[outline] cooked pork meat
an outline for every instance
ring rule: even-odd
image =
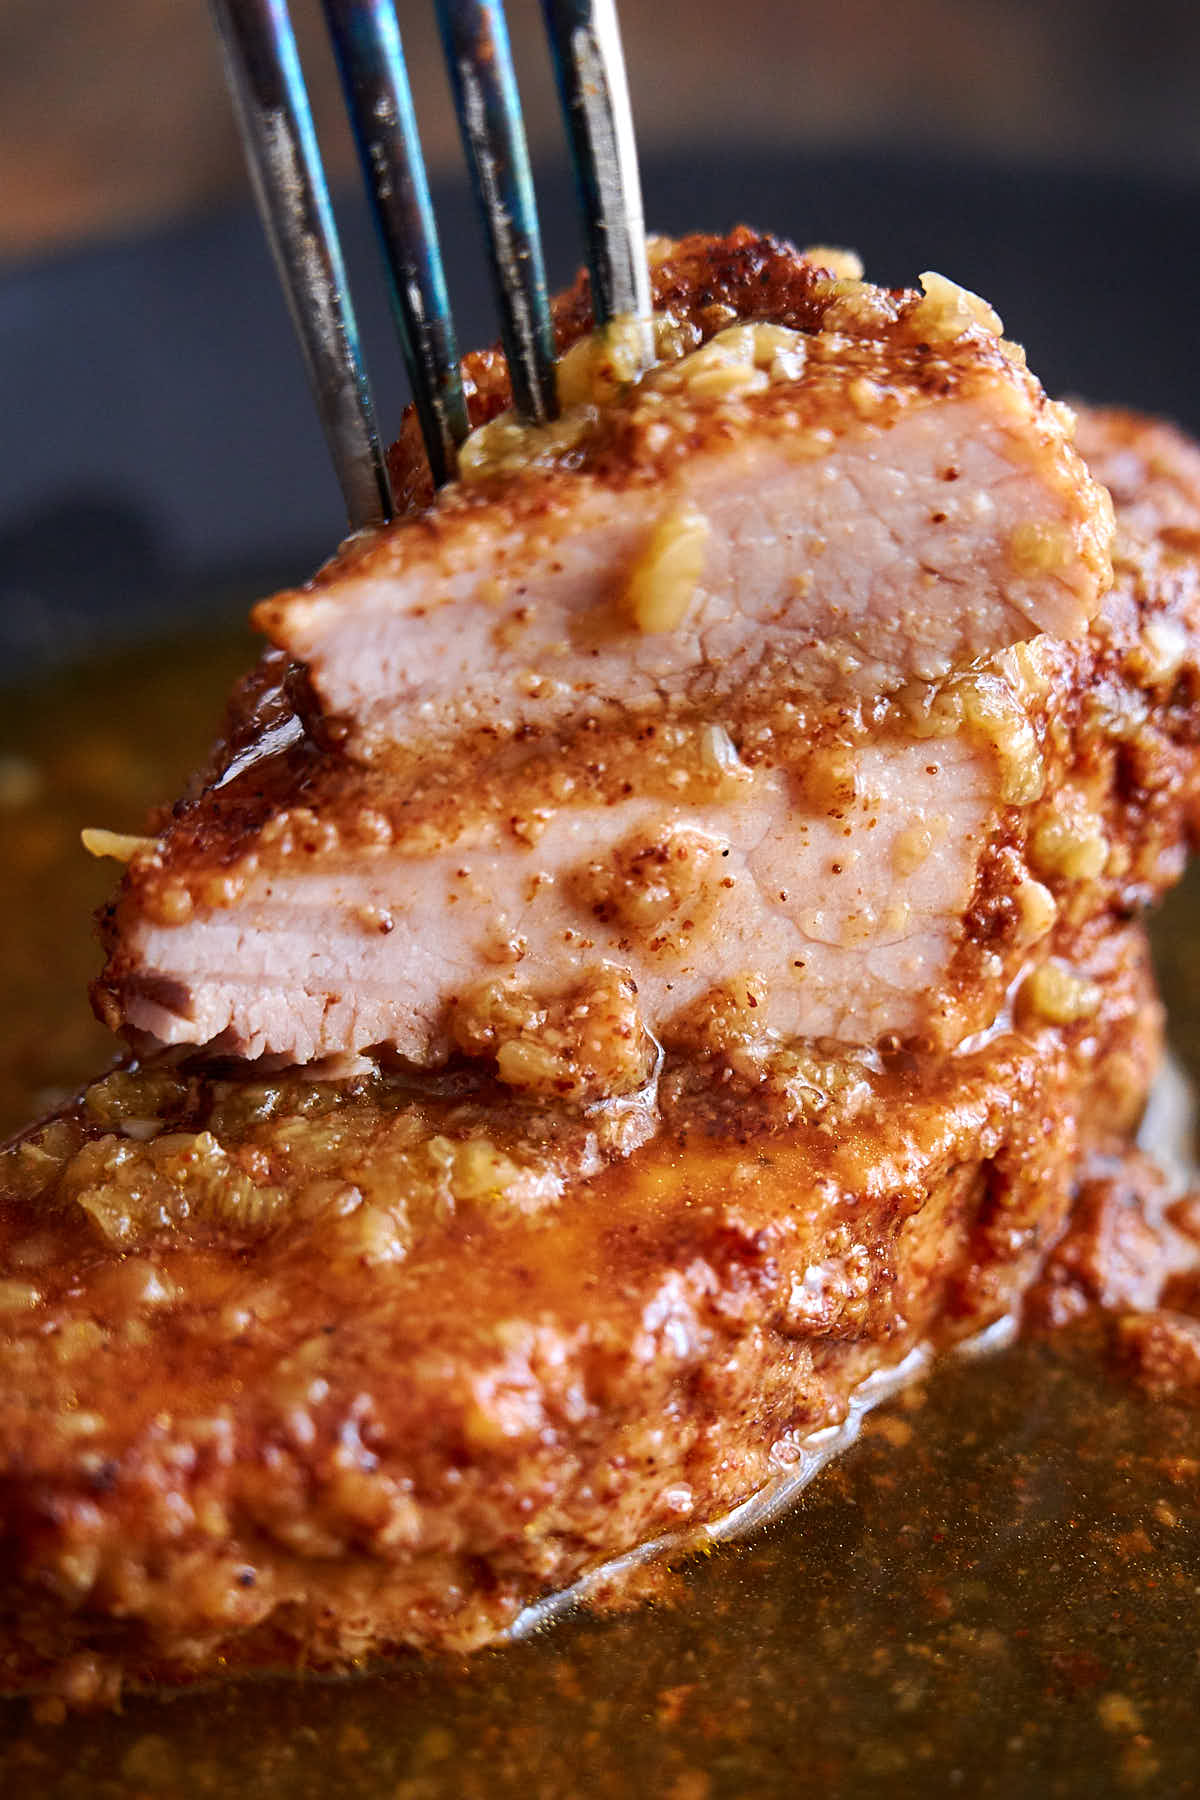
[[[1188,695],[1200,595],[1191,532],[1200,524],[1193,450],[1165,428],[1084,413],[1080,440],[1101,474],[1138,470],[1141,513],[1120,531],[1117,580],[1090,629],[1072,640],[1043,635],[869,705],[812,706],[782,692],[553,735],[530,733],[486,749],[360,761],[303,734],[296,680],[268,662],[208,786],[134,860],[106,928],[111,957],[97,992],[103,1016],[153,1041],[307,1059],[386,1044],[414,1062],[438,1064],[457,1050],[492,1056],[506,1081],[554,1093],[615,1090],[643,1079],[645,1042],[703,1046],[749,1011],[764,1038],[829,1037],[861,1046],[893,1037],[947,1045],[988,1026],[1029,949],[1065,909],[1073,917],[1150,899],[1177,871],[1193,790],[1181,781],[1154,796],[1128,776],[1137,732],[1174,720],[1173,695]],[[1169,509],[1169,529],[1145,529],[1144,507]],[[630,1053],[613,1055],[614,1032],[590,1030],[598,1007]]]
[[[1200,798],[1200,454],[1169,430],[1116,414],[1084,416],[1082,448],[1118,497],[1117,580],[1086,632],[1024,640],[945,678],[814,713],[783,690],[650,720],[642,737],[600,719],[470,752],[360,758],[318,730],[305,673],[269,663],[244,692],[211,779],[136,859],[115,914],[105,993],[127,1022],[137,1002],[247,1045],[341,1049],[367,1041],[348,1012],[324,1036],[302,1010],[314,994],[331,1013],[353,987],[339,930],[348,905],[368,946],[396,939],[411,885],[499,843],[553,879],[518,892],[523,912],[501,922],[503,858],[488,866],[494,939],[469,873],[420,942],[477,945],[416,1047],[440,1072],[366,1059],[339,1075],[191,1065],[170,1054],[112,1074],[8,1150],[0,1164],[0,1674],[85,1701],[143,1681],[274,1665],[345,1667],[404,1645],[468,1648],[505,1631],[528,1605],[623,1551],[676,1528],[695,1531],[801,1461],[809,1434],[845,1418],[863,1382],[1009,1315],[1059,1237],[1095,1155],[1112,1168],[1126,1152],[1158,1057],[1160,1014],[1135,909],[1178,874]],[[916,1036],[868,1045],[806,1035],[802,1014],[779,1009],[780,940],[763,938],[771,831],[781,832],[781,909],[807,833],[831,861],[805,899],[819,909],[836,873],[924,912],[945,934],[916,974],[883,962],[886,980],[929,982]],[[842,927],[827,977],[842,1039],[877,1029],[881,944]],[[564,897],[593,941],[555,965],[544,993],[524,967],[542,886]],[[653,959],[705,930],[710,964],[677,1012]],[[728,957],[706,911],[742,885],[746,935]],[[423,989],[407,988],[386,1042],[440,977],[432,948]],[[255,920],[275,930],[278,962],[254,968]],[[552,835],[575,807],[595,835],[564,844]],[[142,958],[149,925],[184,954]],[[667,819],[647,850],[641,805]]]
[[[1001,1024],[979,1048],[935,1057],[793,1050],[744,1080],[717,1057],[668,1060],[654,1092],[595,1111],[518,1099],[468,1071],[420,1082],[369,1072],[343,1083],[206,1077],[163,1063],[110,1076],[0,1160],[0,1681],[89,1702],[129,1684],[275,1666],[346,1667],[405,1645],[467,1649],[503,1632],[527,1605],[617,1553],[673,1530],[695,1531],[803,1461],[808,1434],[842,1420],[854,1389],[922,1345],[944,1348],[1007,1314],[1058,1236],[1090,1154],[1121,1155],[1158,1054],[1158,1013],[1139,927],[1105,920],[1058,940],[1091,1000],[1087,1017],[1052,1023],[1055,961],[1036,953],[1018,1030]]]
[[[280,1052],[295,1061],[387,1043],[414,1062],[441,1062],[454,1049],[484,1049],[489,1031],[536,1037],[541,1015],[581,998],[581,989],[625,983],[628,1030],[668,1041],[694,1034],[731,984],[763,988],[761,1024],[772,1031],[872,1042],[881,1034],[962,1031],[947,975],[988,840],[1006,815],[1000,761],[985,738],[877,742],[753,766],[700,729],[658,750],[653,726],[634,740],[589,747],[599,762],[625,761],[629,775],[554,805],[556,770],[542,759],[497,759],[465,797],[451,765],[437,798],[407,797],[339,761],[319,769],[299,808],[290,783],[251,824],[239,817],[240,790],[208,796],[131,869],[105,985],[117,1019],[163,1043],[210,1043],[248,1057]],[[381,819],[384,842],[364,842],[353,821]],[[254,801],[269,792],[254,774]]]
[[[464,457],[465,479],[423,511],[350,548],[307,591],[268,603],[258,615],[280,645],[252,682],[213,781],[134,862],[108,931],[113,954],[98,993],[104,1017],[146,1039],[305,1060],[382,1044],[424,1064],[460,1049],[497,1050],[519,1086],[539,1059],[496,1038],[537,1036],[549,1008],[570,1014],[624,982],[632,1039],[693,1037],[734,990],[752,995],[765,1031],[867,1042],[890,1035],[950,1041],[985,1022],[1009,970],[994,958],[955,989],[950,975],[968,911],[1016,805],[1045,787],[1038,737],[1047,688],[1038,654],[1005,652],[1038,632],[1078,638],[1110,579],[1111,502],[1070,447],[1071,415],[1047,401],[984,303],[930,276],[923,295],[873,288],[847,267],[743,232],[661,248],[655,274],[659,362],[639,376],[636,335],[588,337],[580,290],[558,303],[563,417],[539,433],[512,424],[494,358],[468,359],[477,430]],[[1052,908],[1026,883],[1022,916],[1047,922]],[[554,1054],[540,1061],[552,1087],[565,1078]],[[401,446],[396,481],[416,495]]]
[[[883,290],[772,240],[743,231],[727,239],[693,238],[661,249],[655,275],[659,362],[637,377],[638,330],[627,323],[601,344],[586,336],[578,294],[559,302],[561,418],[538,432],[492,417],[466,446],[462,479],[419,515],[352,543],[307,588],[261,605],[256,619],[281,649],[305,664],[319,711],[362,755],[485,731],[545,730],[599,715],[635,725],[646,707],[744,697],[748,690],[873,700],[912,679],[935,680],[976,657],[1043,631],[1072,637],[1085,627],[1109,578],[1110,507],[1072,450],[1070,413],[1048,401],[988,306],[940,277],[924,276],[924,293]],[[467,363],[480,418],[493,410],[490,367]]]
[[[461,1049],[495,1052],[517,1083],[587,1085],[608,1079],[527,1049],[529,1040],[624,984],[629,1037],[667,1042],[703,1035],[732,990],[752,995],[764,1031],[869,1043],[887,1035],[950,1042],[985,1023],[1011,970],[992,947],[952,977],[973,896],[996,875],[996,846],[1048,781],[1039,744],[1053,696],[1037,645],[1081,640],[1111,578],[1112,503],[1071,447],[1072,415],[1047,400],[984,303],[932,275],[921,294],[870,287],[847,262],[742,233],[659,247],[655,284],[658,361],[641,373],[636,329],[588,335],[581,288],[558,303],[562,417],[538,432],[512,422],[494,357],[467,359],[477,430],[463,455],[464,480],[387,530],[356,541],[309,588],[258,609],[277,646],[252,680],[209,784],[136,859],[108,928],[111,958],[98,992],[103,1016],[146,1040],[303,1061],[382,1044],[423,1065]],[[1028,882],[1013,901],[1031,932],[1053,909]],[[398,487],[420,501],[410,441],[393,459]]]

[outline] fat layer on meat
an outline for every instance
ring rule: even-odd
[[[792,697],[742,699],[559,735],[532,734],[473,753],[469,776],[456,750],[365,764],[306,736],[285,679],[268,667],[210,784],[133,863],[106,927],[111,955],[97,995],[105,1018],[163,1044],[202,1044],[299,1060],[387,1044],[417,1063],[439,1063],[456,1050],[499,1055],[514,1079],[536,1079],[537,1055],[510,1050],[563,1023],[600,977],[628,982],[623,1028],[667,1043],[708,1042],[729,1012],[751,1013],[762,1034],[872,1043],[891,1036],[949,1044],[991,1023],[1025,952],[1060,916],[1150,897],[1178,872],[1196,784],[1188,758],[1200,615],[1194,536],[1200,517],[1195,451],[1165,426],[1083,412],[1080,437],[1099,474],[1113,473],[1121,516],[1116,579],[1092,628],[1074,641],[1043,635],[935,684],[911,683],[885,703],[815,709]],[[1128,772],[1166,742],[1181,762],[1176,779],[1152,790]],[[609,1078],[565,1068],[558,1052],[542,1061],[550,1090]]]

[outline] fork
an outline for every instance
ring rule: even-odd
[[[260,216],[280,275],[352,530],[387,521],[394,509],[334,216],[286,0],[211,0]],[[437,231],[393,0],[322,0],[388,277],[390,298],[434,485],[452,479],[469,422]],[[515,412],[522,420],[539,424],[555,416],[555,348],[528,152],[502,0],[434,0],[459,126],[485,234]],[[597,328],[619,316],[649,317],[650,295],[636,149],[614,0],[541,0],[575,175]]]

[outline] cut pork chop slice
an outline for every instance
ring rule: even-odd
[[[629,326],[589,339],[578,293],[558,303],[562,416],[544,430],[523,430],[502,414],[491,360],[466,368],[481,425],[463,453],[463,477],[420,514],[356,539],[305,588],[262,604],[255,617],[277,646],[305,665],[320,718],[363,756],[390,744],[444,743],[474,729],[501,734],[604,716],[630,717],[665,700],[687,704],[786,688],[810,697],[872,699],[1042,631],[1072,637],[1086,626],[1110,577],[1111,509],[1073,450],[1071,414],[1048,400],[988,306],[938,276],[923,277],[925,292],[883,290],[777,241],[744,232],[662,246],[655,274],[659,361],[640,377]],[[401,463],[396,482],[406,492],[414,479]]]
[[[417,1063],[439,1063],[456,1050],[492,1056],[514,1084],[590,1092],[642,1079],[649,1040],[705,1046],[724,1037],[829,1037],[862,1045],[893,1037],[950,1044],[990,1024],[1030,947],[1068,917],[1147,900],[1178,872],[1196,786],[1189,752],[1200,611],[1194,532],[1200,523],[1196,453],[1176,433],[1117,415],[1083,416],[1082,438],[1100,474],[1113,470],[1122,509],[1137,507],[1118,539],[1118,578],[1091,630],[1072,641],[1044,635],[934,684],[910,684],[885,704],[816,708],[777,696],[557,735],[527,734],[461,759],[456,751],[363,763],[305,735],[287,678],[262,678],[208,784],[134,860],[106,925],[110,957],[96,997],[109,1021],[162,1044],[201,1044],[298,1061],[385,1044]],[[1132,779],[1131,768],[1160,752],[1179,760],[1171,781]]]
[[[1035,633],[1078,639],[1111,579],[1111,501],[1070,446],[1071,414],[1048,402],[984,304],[934,276],[918,294],[890,292],[746,231],[661,248],[655,272],[659,361],[639,376],[628,335],[588,336],[580,290],[558,303],[563,417],[540,433],[513,424],[493,359],[468,359],[477,431],[464,452],[464,479],[427,508],[348,550],[310,589],[259,610],[275,639],[205,792],[135,864],[108,928],[113,953],[98,994],[105,1017],[146,1039],[302,1060],[384,1044],[420,1064],[486,1048],[517,1078],[539,1059],[505,1044],[558,1033],[545,1078],[585,1087],[616,1074],[561,1066],[574,1019],[617,1005],[632,1044],[711,1036],[732,1006],[775,1035],[952,1040],[985,1024],[1011,971],[991,947],[950,978],[973,895],[990,880],[1009,809],[1041,793],[1047,659],[1004,648]],[[1036,936],[1054,915],[1043,889],[1024,883],[1008,938]],[[398,485],[418,500],[409,443],[393,462]]]
[[[541,761],[476,775],[482,797],[473,812],[458,794],[408,821],[402,807],[339,767],[339,781],[244,834],[218,795],[179,823],[162,848],[135,860],[109,977],[118,982],[122,1021],[163,1043],[217,1043],[242,1055],[283,1054],[295,1061],[386,1043],[414,1062],[442,1062],[451,1049],[485,1047],[490,1029],[536,1037],[547,1002],[628,981],[625,1027],[669,1040],[717,1003],[723,986],[763,987],[761,1024],[776,1032],[870,1042],[883,1033],[931,1029],[956,935],[999,804],[995,756],[964,733],[953,740],[877,743],[837,755],[838,790],[822,766],[809,777],[826,783],[814,802],[805,801],[802,767],[735,764],[738,776],[703,769],[703,737],[661,757],[659,780],[630,793],[554,801],[552,772]],[[362,816],[379,819],[391,842],[363,842]],[[681,804],[669,781],[675,771],[687,776],[694,798]],[[236,833],[245,849],[226,862]]]

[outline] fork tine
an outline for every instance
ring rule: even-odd
[[[553,336],[527,147],[501,0],[435,0],[456,109],[480,210],[484,220],[515,409],[522,418],[541,423],[556,415]]]
[[[595,323],[600,326],[619,314],[649,318],[651,305],[642,201],[633,122],[614,0],[542,0],[554,67],[568,131],[579,197],[586,224]]]
[[[375,424],[342,257],[286,0],[211,0],[260,216],[278,269],[352,528],[376,524],[392,516],[392,496]]]
[[[374,216],[389,274],[392,304],[434,483],[441,486],[455,472],[457,446],[470,430],[439,243],[393,0],[323,0]]]

